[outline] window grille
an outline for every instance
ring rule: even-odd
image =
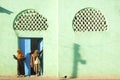
[[[48,26],[47,21],[47,19],[40,14],[34,10],[30,9],[26,10],[25,10],[19,13],[16,17],[14,21],[13,26],[14,30],[18,30],[22,31],[20,30],[25,31],[25,30],[32,31],[36,31],[47,30]]]
[[[82,9],[76,13],[72,23],[73,26],[73,30],[76,32],[80,32],[91,31],[103,31],[107,30],[107,26],[106,21],[104,16],[100,11],[93,8],[86,8]]]

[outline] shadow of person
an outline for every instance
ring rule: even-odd
[[[78,65],[79,63],[84,64],[86,64],[86,60],[82,59],[82,57],[80,51],[80,45],[75,43],[73,45],[73,56],[74,56],[73,60],[74,58],[73,62],[73,66],[72,77],[70,78],[76,78],[78,73]]]

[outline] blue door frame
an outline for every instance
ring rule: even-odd
[[[26,76],[30,76],[31,74],[30,60],[31,44],[31,38],[19,38],[19,47],[22,51],[24,54],[26,58],[26,60],[24,62],[25,74]],[[37,44],[38,48],[37,48],[40,52],[42,50],[43,46],[43,38],[37,38],[40,39],[38,43]],[[43,51],[40,55],[41,68],[40,75],[43,75]]]

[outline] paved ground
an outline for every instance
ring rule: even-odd
[[[107,77],[86,77],[72,78],[68,78],[60,77],[62,78],[55,77],[41,76],[37,77],[35,76],[27,77],[23,77],[9,76],[0,76],[0,80],[120,80],[120,79],[119,75],[118,77],[109,77],[111,76]]]

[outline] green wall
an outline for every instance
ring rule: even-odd
[[[120,60],[119,55],[120,57],[120,45],[119,41],[120,41],[119,35],[120,35],[119,29],[120,23],[119,24],[120,18],[120,1],[118,0],[91,0],[93,1],[87,0],[51,0],[52,1],[46,0],[36,0],[32,1],[28,0],[16,0],[18,1],[10,0],[11,1],[5,0],[1,0],[0,3],[1,7],[2,7],[14,13],[10,14],[4,13],[0,11],[0,52],[1,56],[0,57],[1,64],[0,65],[0,75],[16,75],[17,71],[16,61],[13,59],[12,55],[17,53],[16,52],[17,48],[18,50],[18,37],[43,37],[44,41],[44,45],[43,43],[44,49],[44,75],[47,76],[59,76],[61,77],[66,75],[71,76],[77,77],[78,76],[115,76],[120,76],[120,68],[119,70],[120,65],[119,60]],[[103,32],[74,32],[72,26],[72,21],[76,13],[80,10],[87,7],[92,7],[101,11],[101,12],[105,17],[107,22],[108,28],[108,30]],[[45,31],[14,31],[13,28],[13,24],[14,18],[18,15],[16,14],[26,9],[34,9],[46,18],[47,18],[48,22],[48,29]]]
[[[66,75],[74,77],[81,76],[115,76],[120,75],[120,68],[119,70],[120,65],[119,60],[120,62],[120,57],[119,59],[120,53],[120,37],[119,39],[120,31],[120,22],[119,24],[120,18],[120,1],[116,0],[74,0],[76,1],[68,0],[59,0],[59,58],[59,76],[64,76]],[[101,12],[105,17],[107,22],[108,28],[108,30],[107,31],[99,32],[74,32],[72,26],[72,21],[76,13],[80,10],[87,7],[92,7],[101,11]]]
[[[0,12],[0,49],[1,47],[0,52],[1,53],[0,60],[1,61],[0,68],[0,75],[16,75],[17,71],[16,61],[13,59],[12,55],[15,54],[16,54],[16,50],[18,49],[18,37],[31,37],[29,38],[38,37],[43,37],[44,43],[43,45],[44,49],[44,68],[44,75],[55,76],[57,76],[58,69],[57,64],[58,64],[57,59],[58,59],[57,52],[57,47],[56,49],[57,43],[57,24],[57,17],[56,19],[57,13],[56,15],[57,11],[57,1],[53,0],[49,2],[49,0],[36,0],[32,1],[28,0],[16,0],[18,1],[10,0],[12,1],[1,0],[0,3],[1,7],[2,7],[14,13],[10,14],[8,14],[6,13]],[[18,13],[26,9],[34,9],[44,17],[47,18],[48,22],[48,29],[45,31],[14,31],[13,28],[13,22]]]

